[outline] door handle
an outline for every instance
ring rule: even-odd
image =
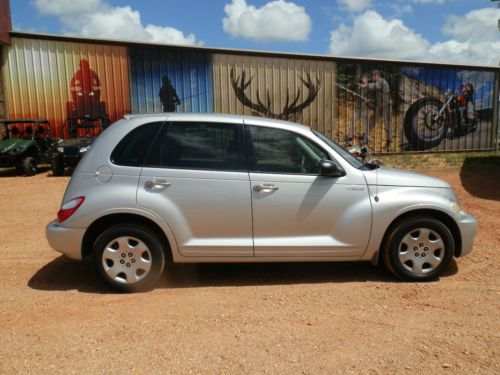
[[[159,180],[152,180],[154,181],[149,180],[145,182],[144,187],[145,185],[145,188],[153,190],[159,190],[163,188],[171,186],[171,182],[170,184],[168,181],[161,179],[157,179]]]
[[[279,188],[278,186],[271,184],[265,184],[261,185],[255,185],[253,186],[253,190],[257,192],[269,192],[278,190]]]

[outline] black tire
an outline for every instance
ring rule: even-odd
[[[105,230],[97,239],[94,244],[92,251],[92,256],[94,265],[98,273],[103,280],[117,290],[124,292],[137,292],[151,289],[159,278],[165,266],[165,249],[158,237],[153,231],[145,227],[133,224],[119,224]],[[150,265],[149,270],[139,274],[140,268],[135,269],[133,264],[134,260],[138,264],[149,257]],[[127,248],[124,257],[117,240],[125,238],[128,246],[132,245],[137,247]],[[120,257],[116,263],[104,254],[109,254],[110,250],[117,251]],[[147,256],[141,250],[139,245],[141,240],[149,252]],[[132,273],[141,279],[137,281],[132,281],[128,280],[128,275]],[[112,273],[116,273],[115,278],[110,277]],[[117,262],[124,260],[123,265]],[[116,269],[112,270],[116,265]],[[108,271],[104,268],[107,267]]]
[[[31,157],[26,157],[23,162],[23,171],[26,176],[31,176],[35,175],[37,171],[37,167],[36,163],[35,158]]]
[[[432,121],[432,115],[437,114],[443,103],[437,99],[431,98],[423,98],[412,104],[405,115],[404,126],[404,132],[407,139],[416,149],[423,150],[439,145],[446,135],[450,122],[447,111],[442,112],[441,119],[435,122]],[[424,122],[419,125],[419,119]]]
[[[56,157],[52,159],[51,164],[51,169],[54,176],[62,176],[64,173],[65,169],[64,162],[61,158],[57,157]]]
[[[438,278],[442,273],[451,263],[455,249],[453,237],[447,226],[440,221],[431,217],[423,216],[415,216],[404,220],[391,227],[384,241],[382,248],[384,264],[394,274],[400,278],[411,281],[429,281]],[[406,239],[409,235],[412,241],[416,238],[414,247],[408,247]],[[427,229],[430,233],[427,237],[430,241],[426,241],[424,231],[419,231]],[[418,272],[419,264],[421,264],[421,272]],[[439,262],[434,266],[430,263]],[[441,238],[441,242],[437,241]]]

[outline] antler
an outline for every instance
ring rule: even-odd
[[[299,89],[293,102],[289,104],[289,91],[287,90],[286,102],[283,110],[279,118],[287,119],[293,114],[300,112],[311,104],[315,99],[319,92],[320,88],[320,82],[319,77],[316,77],[315,83],[312,81],[309,73],[306,73],[307,81],[302,77],[299,78],[308,90],[308,95],[307,99],[303,102],[297,106],[297,103],[301,93]]]
[[[271,101],[269,91],[267,91],[266,101],[267,99],[267,105],[264,105],[260,99],[258,91],[257,92],[257,103],[253,103],[250,98],[247,97],[244,91],[250,84],[253,78],[252,77],[246,81],[246,73],[244,70],[241,75],[235,79],[234,72],[232,68],[230,72],[231,83],[234,90],[236,96],[241,103],[246,106],[252,109],[256,113],[261,114],[267,117],[275,118],[277,116],[272,113],[270,109]]]
[[[300,89],[291,103],[289,90],[287,90],[285,105],[281,113],[277,114],[271,112],[271,100],[269,90],[266,90],[266,104],[262,103],[258,89],[257,92],[257,103],[252,102],[246,95],[244,91],[250,84],[253,78],[252,77],[246,81],[246,71],[242,72],[241,76],[235,78],[234,71],[232,68],[230,72],[231,83],[237,98],[242,104],[252,109],[254,113],[262,115],[266,117],[280,119],[288,119],[293,115],[303,110],[313,102],[318,94],[320,89],[320,81],[318,76],[313,83],[309,73],[306,73],[306,80],[302,77],[299,78],[308,90],[308,96],[306,100],[300,104],[297,105],[299,99],[301,95]]]

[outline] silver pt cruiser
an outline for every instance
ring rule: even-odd
[[[477,224],[475,218],[464,212],[449,184],[439,179],[395,169],[364,164],[330,139],[308,127],[282,121],[251,117],[204,114],[171,114],[127,116],[103,132],[77,166],[66,190],[56,219],[47,225],[46,233],[50,246],[72,259],[91,258],[99,273],[106,282],[123,291],[135,291],[153,287],[169,257],[175,262],[249,262],[370,261],[375,264],[382,260],[389,270],[400,278],[416,281],[425,281],[437,278],[455,257],[464,256],[472,250]]]

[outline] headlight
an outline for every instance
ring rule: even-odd
[[[460,214],[465,214],[465,210],[456,202],[454,201],[450,201],[450,204],[453,211]]]
[[[64,147],[57,147],[57,152],[62,153],[64,153]]]
[[[89,148],[88,146],[84,147],[81,147],[79,151],[81,153],[85,153]]]

